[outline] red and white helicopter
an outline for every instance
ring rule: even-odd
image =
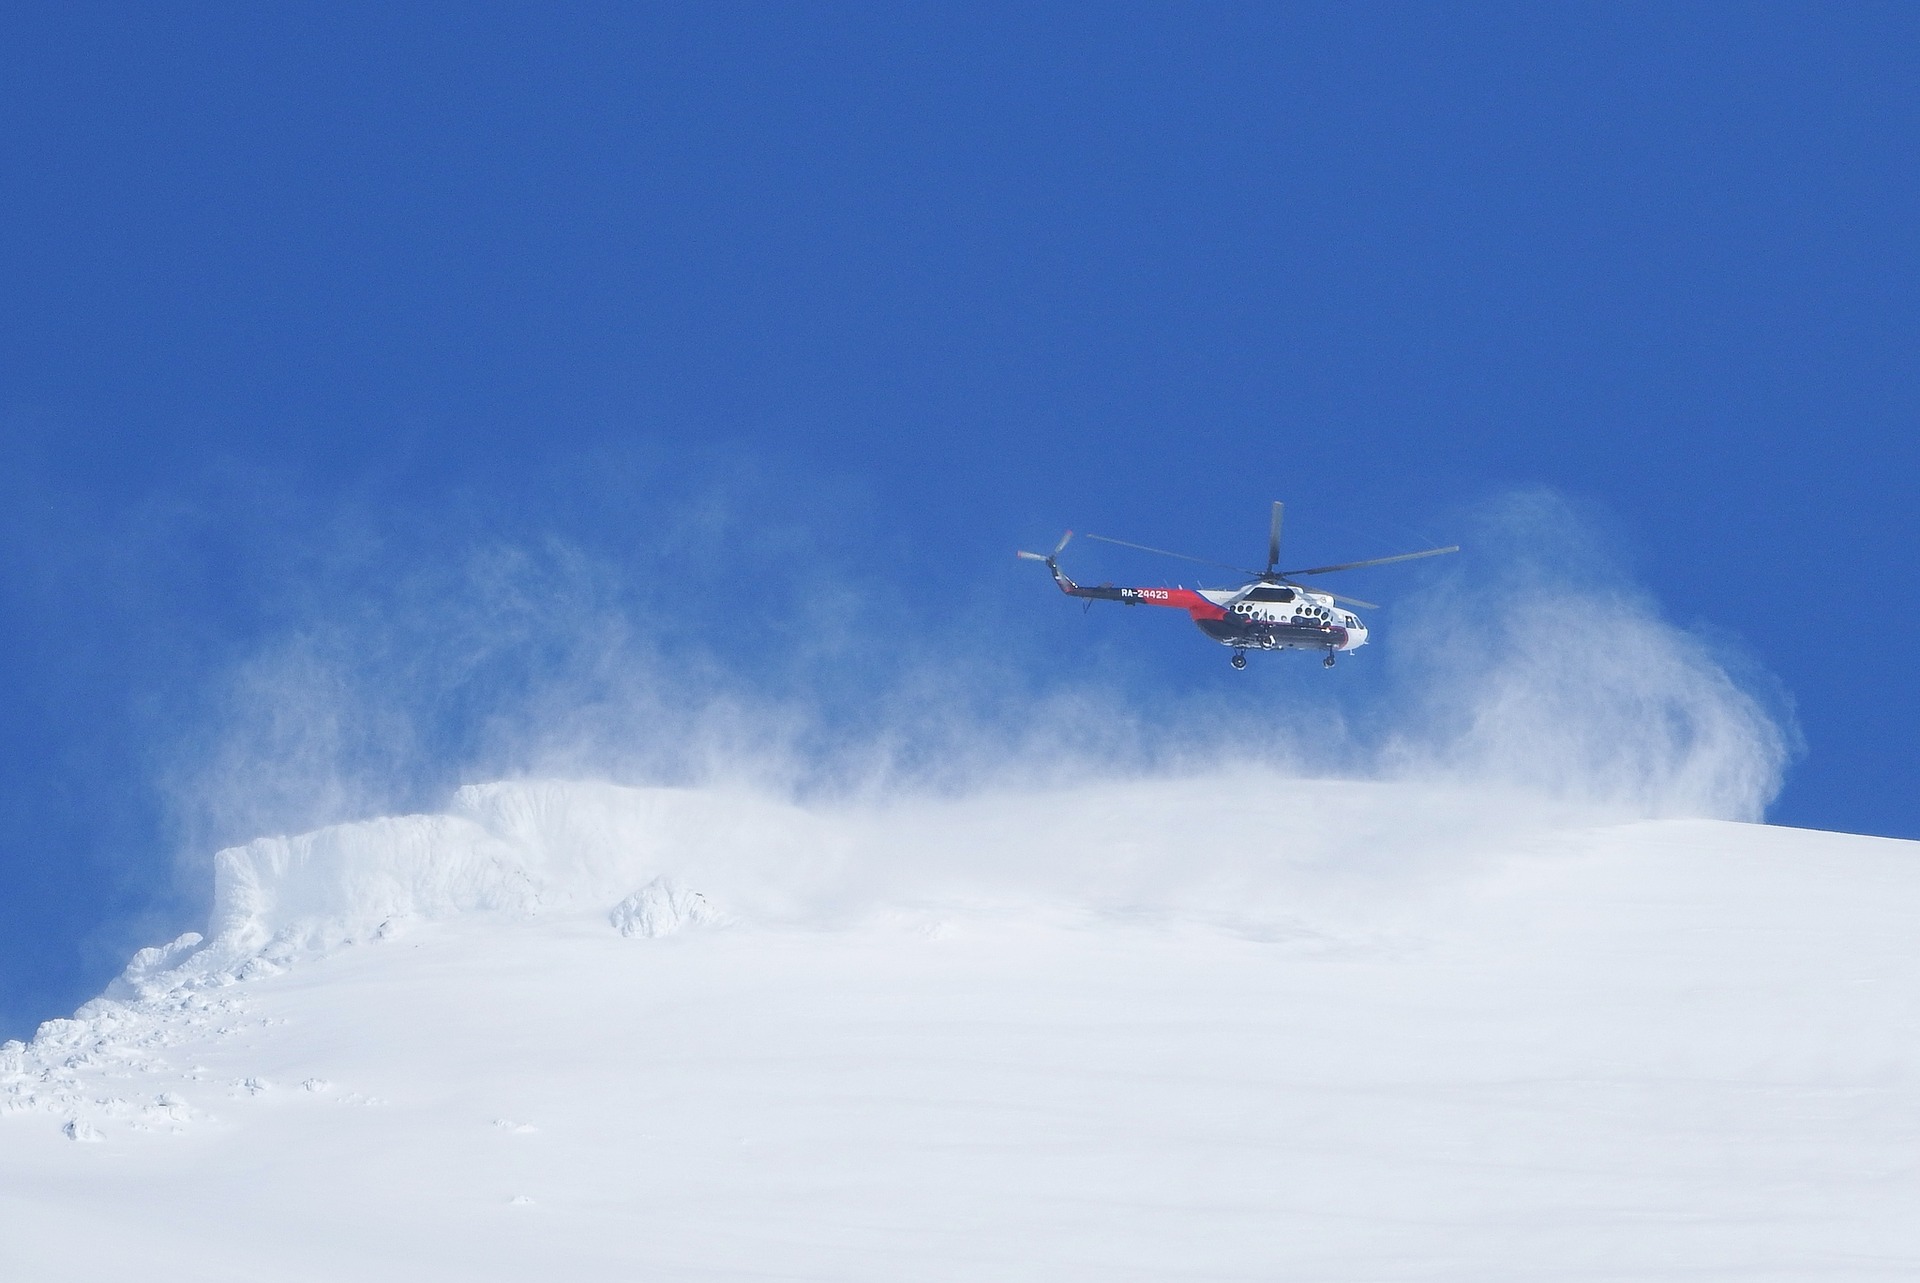
[[[1063,593],[1079,598],[1183,609],[1208,637],[1233,649],[1232,667],[1244,670],[1246,650],[1324,650],[1326,667],[1334,666],[1336,653],[1358,649],[1369,639],[1365,623],[1343,606],[1377,609],[1376,604],[1298,585],[1295,578],[1421,559],[1460,551],[1457,545],[1373,559],[1294,570],[1278,571],[1283,505],[1276,500],[1272,506],[1267,566],[1261,572],[1093,534],[1084,537],[1115,545],[1221,568],[1252,577],[1252,581],[1233,589],[1198,589],[1155,587],[1080,586],[1059,569],[1057,558],[1075,534],[1068,530],[1049,555],[1019,550],[1018,558],[1045,563]]]

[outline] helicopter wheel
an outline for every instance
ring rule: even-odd
[[[1323,661],[1323,667],[1330,668],[1335,666],[1336,661],[1335,654],[1330,650]]]
[[[1237,651],[1230,661],[1233,668],[1237,670],[1241,670],[1245,668],[1247,663],[1245,655]]]

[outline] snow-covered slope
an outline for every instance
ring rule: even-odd
[[[142,954],[107,996],[0,1057],[0,1277],[189,1279],[1192,1279],[1889,1278],[1920,1272],[1920,848],[1908,843],[1705,821],[1627,822],[1512,796],[1244,774],[940,800],[804,807],[749,793],[533,782],[466,788],[443,815],[383,819],[221,852],[209,931]]]

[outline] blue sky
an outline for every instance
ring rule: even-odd
[[[1455,539],[1490,500],[1532,486],[1564,496],[1615,565],[1675,620],[1739,654],[1795,712],[1805,749],[1770,817],[1784,823],[1920,837],[1912,777],[1912,586],[1920,16],[1904,5],[431,6],[63,6],[17,17],[0,55],[4,158],[0,741],[0,1023],[15,1034],[93,992],[130,947],[190,923],[201,866],[175,858],[241,822],[181,798],[182,761],[225,761],[227,794],[288,789],[267,745],[252,776],[229,728],[240,676],[317,652],[366,656],[353,739],[411,782],[378,801],[418,803],[539,715],[528,694],[580,669],[573,623],[626,631],[613,651],[774,707],[809,702],[874,722],[905,697],[889,666],[973,673],[974,696],[1006,709],[1099,672],[1141,711],[1236,699],[1278,719],[1327,698],[1310,663],[1238,676],[1181,620],[1078,616],[1007,554],[1071,525],[1227,559],[1259,559],[1267,502],[1284,497],[1301,561],[1366,556]],[[1080,546],[1088,574],[1181,578]],[[1424,583],[1411,567],[1350,585],[1376,600]],[[402,734],[366,710],[385,692],[410,703]],[[261,820],[327,815],[326,799]]]

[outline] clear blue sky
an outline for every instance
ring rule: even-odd
[[[195,895],[169,872],[184,832],[166,797],[169,762],[235,665],[340,602],[405,599],[467,547],[557,538],[651,582],[635,599],[680,649],[752,666],[839,599],[888,630],[856,663],[941,647],[969,612],[1003,630],[1036,691],[1087,662],[1055,599],[1006,555],[1070,525],[1257,560],[1267,501],[1288,498],[1302,558],[1366,556],[1448,538],[1466,506],[1516,486],[1547,485],[1596,515],[1617,555],[1673,618],[1743,646],[1794,698],[1807,748],[1772,816],[1780,822],[1920,837],[1913,778],[1915,461],[1920,10],[1900,4],[461,6],[329,5],[53,6],[16,14],[0,48],[3,486],[0,490],[0,1026],[16,1034],[92,992],[143,933],[179,927]],[[1141,631],[1133,690],[1209,691],[1234,676],[1185,625]],[[773,584],[753,603],[728,594],[729,565]],[[902,587],[924,571],[939,591],[919,601]]]

